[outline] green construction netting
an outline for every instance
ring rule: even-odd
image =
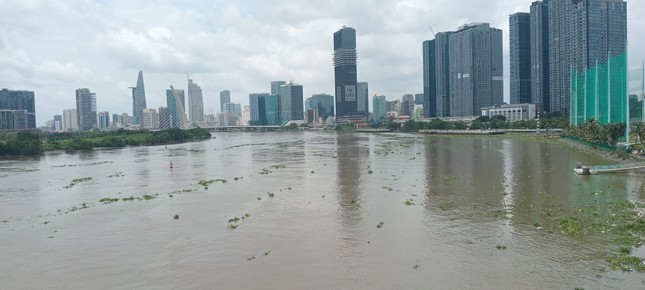
[[[622,54],[611,55],[606,63],[597,63],[594,67],[581,71],[572,70],[571,77],[571,124],[576,125],[584,123],[592,119],[596,120],[602,124],[617,123],[627,123],[629,116],[628,82],[627,63],[627,53],[625,50]]]

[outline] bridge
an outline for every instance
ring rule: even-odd
[[[638,163],[622,164],[608,165],[604,165],[594,166],[590,167],[592,171],[595,171],[599,173],[623,172],[636,170],[645,169],[645,162],[642,162]]]
[[[276,126],[233,126],[203,127],[201,128],[207,129],[212,132],[261,132],[278,131],[282,129],[281,126],[274,125]]]

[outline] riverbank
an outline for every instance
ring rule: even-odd
[[[577,150],[587,152],[598,156],[611,162],[624,164],[625,163],[630,163],[635,161],[640,159],[630,158],[629,155],[627,159],[619,157],[616,152],[609,151],[596,148],[590,146],[570,139],[564,138],[560,138],[559,141],[564,144]]]
[[[128,146],[144,146],[165,145],[196,141],[206,140],[212,137],[209,131],[205,129],[199,128],[184,130],[172,128],[160,131],[149,131],[145,130],[133,131],[121,130],[106,132],[97,131],[89,132],[43,133],[29,132],[7,133],[1,135],[0,142],[0,156],[34,156],[42,154],[43,152],[60,150],[68,152],[83,150],[92,150],[95,148],[122,148]]]

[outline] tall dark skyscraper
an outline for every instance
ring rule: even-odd
[[[224,104],[231,103],[230,95],[230,91],[229,90],[225,90],[220,92],[220,112],[224,112]]]
[[[146,109],[146,100],[144,82],[143,75],[142,71],[139,71],[136,87],[132,88],[133,106],[133,112],[134,124],[141,125],[143,121],[143,110]]]
[[[549,28],[548,23],[549,19],[548,4],[549,0],[533,2],[530,9],[530,25],[531,77],[531,103],[537,104],[541,105],[542,110],[550,112],[549,77]]]
[[[531,18],[529,13],[518,12],[509,16],[510,47],[510,104],[522,104],[531,102],[531,72],[530,21]]]
[[[86,88],[76,89],[76,107],[79,130],[84,131],[88,131],[97,128],[97,115],[96,94],[91,92],[89,89]]]
[[[35,98],[33,91],[19,91],[4,89],[0,90],[0,110],[9,110],[26,111],[26,129],[36,129]]]
[[[422,55],[423,53],[423,80],[424,90],[422,103],[424,107],[424,113],[425,117],[432,118],[437,117],[437,79],[436,74],[437,70],[436,61],[436,40],[428,40],[423,42]]]
[[[356,29],[349,27],[343,27],[342,29],[334,33],[334,57],[335,79],[336,115],[337,119],[343,119],[345,116],[358,113],[357,92],[357,62],[356,39]]]
[[[449,63],[450,93],[450,116],[479,116],[481,107],[503,104],[503,38],[501,29],[492,28],[486,23],[465,25],[449,36],[449,51],[450,59]]]

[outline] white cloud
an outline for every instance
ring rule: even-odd
[[[131,94],[127,87],[135,83],[138,70],[144,70],[148,106],[157,107],[165,104],[165,90],[172,84],[179,88],[185,87],[187,72],[203,87],[206,109],[213,105],[217,111],[219,91],[230,88],[234,102],[248,103],[248,93],[268,91],[272,80],[292,80],[304,86],[306,96],[319,92],[333,93],[332,33],[345,25],[357,28],[359,61],[359,80],[370,82],[370,93],[385,94],[390,100],[406,93],[417,93],[422,91],[421,42],[432,37],[430,26],[436,32],[455,29],[467,22],[486,22],[505,31],[505,48],[508,44],[508,14],[528,10],[532,0],[470,1],[409,0],[357,1],[269,0],[236,1],[232,0],[160,1],[125,0],[81,0],[59,1],[37,0],[2,0],[0,4],[0,11],[12,11],[0,17],[0,78],[5,86],[14,89],[36,90],[39,125],[74,104],[74,89],[85,86],[97,93],[99,109],[118,113],[131,111]],[[640,17],[645,11],[645,5],[629,5],[630,62],[637,67],[645,57],[645,43],[638,33],[645,30],[645,21]]]

